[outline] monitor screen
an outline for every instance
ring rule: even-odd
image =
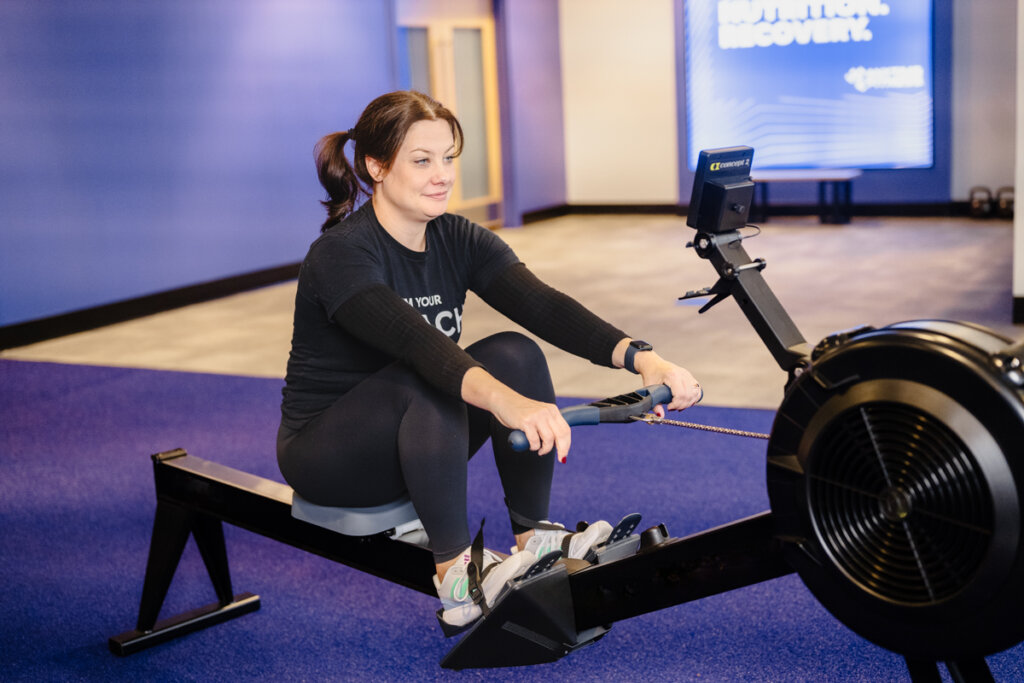
[[[740,144],[758,149],[757,168],[857,168],[868,169],[923,168],[933,166],[932,0],[705,0],[685,2],[686,77],[688,166],[696,169],[699,150]]]

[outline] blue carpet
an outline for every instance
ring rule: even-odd
[[[254,679],[292,681],[544,680],[663,681],[909,681],[902,659],[861,639],[832,618],[793,575],[615,624],[606,638],[554,664],[506,670],[450,672],[437,665],[450,646],[436,627],[433,599],[236,528],[225,526],[234,589],[261,595],[260,611],[123,659],[108,653],[106,638],[134,627],[155,505],[149,453],[182,447],[201,457],[280,481],[273,454],[281,381],[237,377],[8,361],[0,363],[0,679],[12,681],[213,681]],[[662,522],[678,537],[765,510],[763,441],[664,427],[614,425],[576,429],[568,465],[558,466],[552,516],[567,523],[640,511],[646,526]],[[512,543],[490,454],[482,452],[470,465],[471,519],[488,518],[488,544],[501,549]],[[162,613],[166,616],[213,602],[215,597],[195,547],[190,542]],[[762,432],[770,431],[772,412],[699,406],[685,414],[689,420]],[[1024,680],[1024,645],[988,658],[997,680]]]

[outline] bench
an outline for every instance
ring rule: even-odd
[[[768,219],[769,207],[768,186],[772,183],[781,183],[818,182],[818,212],[821,223],[836,224],[850,223],[851,215],[851,188],[852,180],[862,175],[861,169],[778,169],[752,171],[751,178],[756,184],[754,207],[751,212],[751,220],[764,221]]]

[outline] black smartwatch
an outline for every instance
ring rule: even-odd
[[[653,347],[649,342],[638,340],[631,340],[625,351],[624,363],[623,367],[634,374],[639,374],[634,365],[635,356],[638,352],[649,351],[653,351]]]

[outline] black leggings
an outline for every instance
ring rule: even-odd
[[[430,539],[436,563],[451,560],[471,544],[466,510],[467,462],[489,437],[492,441],[496,464],[510,510],[530,520],[547,520],[554,459],[553,451],[544,456],[513,452],[506,441],[509,433],[489,412],[471,406],[428,385],[406,365],[396,362],[366,378],[298,432],[282,428],[278,436],[278,462],[285,480],[306,500],[321,505],[364,507],[384,504],[408,493]],[[544,356],[535,342],[516,332],[503,332],[476,342],[465,350],[497,379],[529,398],[554,403],[554,391]],[[527,529],[513,521],[513,532],[520,533]]]

